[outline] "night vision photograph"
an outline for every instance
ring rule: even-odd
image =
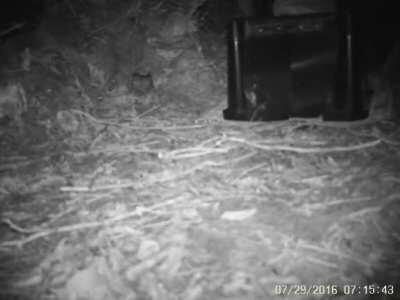
[[[400,16],[395,0],[4,0],[0,4],[0,300],[370,300],[400,300]]]

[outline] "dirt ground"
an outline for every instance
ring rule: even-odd
[[[0,299],[120,300],[313,299],[400,299],[400,126],[387,109],[387,90],[375,94],[376,102],[368,119],[354,122],[324,122],[319,119],[293,119],[277,122],[236,122],[223,120],[222,111],[226,106],[226,57],[223,10],[228,16],[236,13],[230,4],[205,1],[121,1],[94,0],[55,2],[47,8],[40,24],[13,37],[1,37],[0,58]]]

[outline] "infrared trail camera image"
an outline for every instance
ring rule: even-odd
[[[391,300],[400,299],[400,61],[399,21],[396,1],[288,0],[5,0],[0,2],[0,300],[157,300],[374,299]]]

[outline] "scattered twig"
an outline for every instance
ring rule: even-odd
[[[180,179],[180,178],[184,178],[193,173],[204,168],[204,167],[219,166],[219,164],[211,161],[205,161],[197,165],[172,176],[171,177],[171,173],[165,174],[167,173],[161,172],[160,174],[150,175],[146,182],[141,183],[130,181],[125,183],[115,184],[96,186],[91,187],[89,186],[73,186],[69,187],[65,186],[60,188],[60,191],[65,192],[73,192],[77,193],[82,192],[94,192],[110,190],[117,189],[123,189],[128,188],[141,189],[150,187],[151,185],[163,183]]]
[[[290,118],[289,121],[292,122],[299,122],[304,123],[301,125],[307,125],[323,127],[340,128],[346,128],[365,125],[376,124],[377,122],[376,120],[368,119],[359,120],[351,121],[325,121],[320,118]]]
[[[249,152],[241,156],[239,156],[235,158],[231,158],[227,160],[227,164],[228,163],[232,165],[233,165],[240,162],[244,161],[256,155],[258,151],[254,150]]]
[[[97,201],[103,200],[107,198],[110,198],[112,194],[112,191],[111,193],[107,193],[99,194],[95,195],[88,199],[83,200],[79,198],[75,199],[69,203],[69,208],[65,209],[64,209],[60,212],[56,214],[53,214],[49,216],[49,220],[44,224],[51,224],[55,222],[61,218],[79,209],[79,207],[75,206],[73,206],[73,204],[78,202],[83,201],[88,205],[89,205],[96,202]]]
[[[358,258],[348,254],[331,250],[323,247],[306,243],[304,241],[300,241],[298,245],[300,248],[313,251],[324,254],[338,257],[338,258],[350,260],[356,262],[361,265],[364,266],[369,266],[368,262],[362,260]]]
[[[108,125],[107,127],[107,125],[102,129],[100,131],[90,144],[88,148],[90,153],[93,149],[94,149],[95,145],[100,141],[107,132]]]
[[[136,183],[132,182],[128,182],[126,183],[119,184],[115,184],[96,186],[70,186],[72,187],[65,186],[60,188],[61,193],[62,192],[70,192],[74,193],[87,192],[95,192],[111,190],[120,189],[131,188],[135,188]]]
[[[160,107],[160,105],[157,105],[143,112],[136,117],[138,119],[143,118],[144,116],[149,114],[159,109]]]
[[[140,276],[147,271],[146,270],[150,269],[166,258],[169,255],[168,250],[165,250],[160,252],[148,259],[142,261],[133,267],[129,267],[125,273],[126,278],[127,278],[131,281],[135,281],[139,275]]]
[[[382,141],[382,142],[392,146],[396,146],[396,147],[400,146],[400,141],[396,141],[383,137],[379,139],[383,140]]]
[[[0,31],[0,37],[4,36],[15,30],[17,30],[21,28],[25,25],[25,22],[21,23],[14,24],[10,27],[2,31]]]
[[[356,203],[363,202],[367,202],[373,200],[369,197],[360,197],[362,198],[342,199],[333,201],[309,204],[309,203],[304,204],[302,207],[306,208],[307,211],[311,210],[313,211],[323,209],[331,208],[331,206],[341,205],[342,204],[346,204],[350,205]]]
[[[152,212],[163,207],[175,204],[179,201],[182,201],[182,199],[173,198],[173,199],[166,200],[148,207],[137,206],[135,210],[118,216],[101,221],[86,222],[77,224],[62,226],[57,228],[51,229],[43,229],[42,231],[34,233],[28,237],[18,240],[7,241],[0,243],[0,247],[17,247],[21,248],[26,244],[32,242],[36,240],[56,233],[62,233],[76,231],[85,229],[89,229],[113,225],[115,223],[129,219],[133,217],[140,216],[147,212]],[[18,228],[21,228],[16,225],[12,225]]]
[[[89,33],[89,36],[91,36],[95,34],[108,28],[108,27],[112,27],[112,26],[117,24],[124,19],[127,15],[128,14],[123,14],[111,22],[102,26],[99,27],[95,29]]]
[[[152,7],[150,9],[152,10],[159,11],[161,7],[162,7],[167,0],[163,0],[161,1],[160,1]]]
[[[230,151],[232,149],[228,148],[218,148],[196,147],[190,147],[188,148],[175,150],[167,153],[161,153],[159,154],[159,158],[166,159],[174,159],[172,160],[184,159],[203,156],[211,154],[217,154],[226,153]]]
[[[76,18],[78,15],[72,4],[70,0],[65,0],[65,2],[71,12],[71,14],[74,15],[72,16]]]
[[[90,120],[91,121],[100,124],[120,127],[137,130],[159,130],[168,131],[172,130],[174,131],[195,129],[202,128],[206,127],[206,125],[196,125],[198,124],[191,125],[187,125],[165,126],[134,126],[130,124],[125,123],[121,123],[98,119],[88,113],[79,110],[73,109],[70,111],[83,116],[84,116]]]
[[[307,261],[330,268],[335,269],[339,269],[339,266],[337,264],[331,263],[327,261],[319,259],[315,257],[310,257],[310,256],[306,258]]]
[[[285,145],[266,145],[261,142],[254,142],[245,140],[245,139],[229,137],[225,140],[245,144],[249,146],[267,151],[284,151],[300,153],[324,153],[341,152],[345,152],[359,150],[369,148],[377,145],[382,142],[377,140],[357,145],[349,146],[324,147],[313,147],[307,148],[297,147]]]
[[[123,14],[117,17],[116,19],[109,23],[99,27],[98,28],[91,31],[89,35],[91,36],[112,26],[117,24],[125,18],[126,18],[132,14],[132,12],[136,10],[137,11],[139,10],[142,4],[141,1],[135,2],[134,0],[133,3],[131,7]],[[136,7],[134,7],[134,6],[136,2]]]
[[[32,233],[37,232],[37,230],[27,229],[21,227],[12,222],[10,219],[2,219],[2,223],[3,223],[7,225],[13,230],[20,233]]]
[[[95,123],[106,125],[119,126],[124,126],[121,124],[116,122],[112,122],[103,120],[100,120],[96,118],[88,113],[75,109],[70,109],[70,111],[79,115],[81,115],[85,117],[91,121]]]
[[[382,210],[382,206],[375,206],[371,207],[367,207],[363,209],[356,211],[347,215],[343,217],[343,219],[350,220],[354,220],[363,216],[370,213],[377,213]]]
[[[97,227],[109,225],[120,220],[120,216],[113,219],[107,220],[100,222],[89,222],[71,225],[63,226],[58,228],[45,230],[36,233],[31,235],[24,239],[16,240],[12,241],[8,241],[0,243],[0,247],[11,247],[16,246],[20,248],[26,244],[38,239],[48,236],[55,233],[61,233],[75,231],[85,229],[95,228]],[[135,210],[134,212],[126,215],[121,219],[126,219],[138,214]]]
[[[256,170],[262,169],[270,164],[269,162],[265,163],[262,163],[245,170],[238,175],[235,179],[233,179],[232,183],[237,183],[240,179],[244,177],[250,173]]]

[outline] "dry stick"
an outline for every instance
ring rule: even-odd
[[[57,233],[61,233],[93,228],[110,225],[114,223],[128,219],[135,216],[142,216],[144,212],[149,212],[162,207],[170,205],[176,203],[177,200],[175,198],[159,203],[155,204],[149,207],[137,207],[134,211],[124,214],[120,215],[116,217],[105,220],[101,222],[100,221],[88,222],[78,224],[62,226],[54,229],[50,229],[41,231],[33,234],[24,239],[8,241],[0,243],[0,247],[11,247],[16,246],[20,248],[26,244],[38,239],[44,237]]]
[[[144,117],[144,116],[149,114],[157,110],[162,106],[159,105],[157,105],[143,112],[136,117],[136,119],[139,119]]]
[[[238,183],[239,180],[250,173],[256,170],[261,169],[269,165],[270,163],[268,162],[266,163],[262,163],[245,170],[240,174],[233,179],[232,183]]]
[[[27,166],[33,163],[31,162],[33,161],[24,161],[16,163],[11,163],[0,165],[0,172],[3,172],[11,170],[15,170],[22,169],[22,168]]]
[[[22,28],[25,24],[26,23],[19,23],[15,24],[8,28],[2,31],[0,31],[0,37],[3,36],[4,36],[15,30]]]
[[[343,152],[359,150],[367,148],[373,147],[381,143],[381,140],[378,140],[352,146],[346,146],[328,147],[324,148],[320,147],[306,148],[289,146],[285,145],[264,145],[261,143],[253,142],[238,138],[227,138],[226,140],[240,143],[245,144],[249,146],[268,151],[275,151],[273,150],[282,151],[286,151],[300,153],[322,153],[339,152]]]
[[[345,253],[341,252],[334,251],[327,248],[322,247],[302,242],[300,242],[297,246],[303,249],[313,251],[324,254],[338,257],[338,258],[350,260],[356,262],[361,265],[364,266],[370,266],[367,264],[369,263]]]
[[[107,132],[107,127],[109,126],[105,126],[102,130],[101,129],[98,135],[97,133],[97,135],[90,144],[88,150],[89,148],[89,152],[91,152],[96,144],[97,144],[97,142],[103,138],[104,134],[108,133]]]
[[[9,219],[3,219],[2,222],[7,225],[13,230],[20,233],[32,233],[37,232],[36,230],[26,229],[19,226],[15,224]]]
[[[177,126],[172,126],[166,127],[162,126],[158,127],[137,127],[137,129],[151,129],[149,130],[157,129],[165,131],[170,130],[179,130],[190,129],[194,129],[203,128],[207,126],[205,125],[181,125]],[[136,129],[136,127],[133,128]],[[131,126],[130,128],[132,128]]]
[[[367,207],[363,209],[353,212],[343,217],[342,219],[349,220],[353,220],[357,218],[362,217],[367,214],[372,213],[376,213],[380,212],[383,208],[382,206],[376,206],[372,207]]]
[[[1,161],[0,162],[4,161],[12,163],[12,162],[17,161],[25,161],[29,159],[29,157],[25,156],[14,155],[12,156],[7,156],[1,157]]]
[[[142,126],[133,126],[131,125],[114,122],[98,119],[91,115],[85,112],[79,110],[73,109],[70,110],[70,111],[81,115],[86,117],[93,122],[100,124],[113,126],[122,127],[130,129],[141,130],[160,130],[164,131],[171,130],[177,130],[192,129],[203,128],[207,126],[205,125],[188,125],[166,126],[154,126],[150,127]]]
[[[141,1],[139,1],[134,9],[133,5],[123,14],[115,19],[115,20],[103,26],[101,26],[91,32],[90,32],[89,36],[91,36],[98,32],[103,30],[116,24],[117,24],[125,18],[129,17],[132,13],[132,11],[136,10],[140,10],[139,9],[141,5]]]
[[[339,223],[350,221],[358,220],[365,215],[371,213],[378,213],[384,208],[381,206],[374,206],[372,207],[367,207],[349,214],[342,217],[336,222],[329,227],[326,231],[327,232],[331,235],[338,231],[338,227],[339,229],[340,227]]]
[[[163,0],[161,1],[157,4],[150,8],[150,9],[158,11],[167,0]]]
[[[374,120],[370,119],[359,120],[355,121],[324,121],[320,118],[289,118],[291,119],[281,121],[259,122],[248,122],[244,121],[240,122],[236,121],[225,121],[225,123],[234,125],[242,127],[250,128],[255,131],[259,131],[268,129],[272,129],[283,126],[304,126],[304,125],[335,128],[348,128],[366,125],[369,125],[379,123]]]
[[[303,206],[307,208],[307,209],[316,210],[321,209],[325,209],[331,206],[339,205],[344,204],[352,204],[360,202],[367,202],[373,200],[371,197],[359,197],[361,198],[357,198],[343,199],[331,201],[319,203],[308,204],[308,203]]]
[[[158,150],[151,150],[144,146],[151,146],[158,143],[158,141],[150,141],[150,142],[139,144],[140,147],[132,146],[131,145],[123,146],[114,145],[97,149],[95,148],[88,151],[90,152],[84,152],[84,155],[90,154],[109,153],[107,154],[135,153],[146,153],[151,154],[160,155],[160,151]],[[78,156],[81,154],[78,152],[73,152],[72,155],[76,155]]]
[[[226,153],[233,149],[230,147],[226,148],[206,147],[207,144],[213,143],[218,146],[223,143],[224,138],[218,137],[213,137],[206,140],[202,142],[197,146],[174,150],[167,153],[159,153],[159,158],[170,159],[182,159],[202,156],[211,154],[216,153]]]
[[[66,4],[71,12],[74,18],[75,16],[75,18],[78,17],[78,15],[72,4],[70,0],[65,0]]]
[[[380,140],[385,143],[393,146],[400,146],[400,142],[398,141],[391,140],[387,138],[383,137],[380,137]]]
[[[95,123],[106,125],[120,126],[124,126],[123,125],[115,122],[112,122],[101,120],[98,119],[88,113],[75,109],[70,109],[71,112],[81,115],[87,118],[91,121]]]
[[[119,23],[126,16],[125,14],[120,16],[111,22],[102,26],[99,27],[95,29],[91,32],[90,31],[89,36],[91,36],[112,26]]]
[[[339,266],[336,264],[325,261],[314,257],[306,257],[306,260],[310,262],[330,268],[335,269],[339,269]]]
[[[74,157],[85,157],[90,155],[103,154],[119,154],[138,153],[143,153],[159,155],[159,151],[152,151],[144,149],[129,149],[129,151],[116,151],[112,152],[109,150],[106,151],[101,149],[96,149],[95,147],[95,149],[85,152],[81,151],[81,152],[68,151],[64,151],[64,154],[66,154],[70,155]]]
[[[159,154],[159,158],[170,159],[175,159],[175,160],[202,156],[211,154],[220,153],[226,153],[230,151],[232,149],[228,148],[218,148],[196,147],[190,147],[188,148],[180,149],[172,151],[168,153],[161,153]]]
[[[221,142],[221,137],[217,136],[215,137],[213,137],[203,141],[197,146],[202,147],[203,147],[207,145],[208,144]]]
[[[372,124],[378,123],[376,121],[371,119],[367,119],[352,121],[323,121],[322,119],[318,118],[314,119],[300,118],[292,118],[288,120],[291,121],[298,121],[303,122],[305,123],[301,125],[312,125],[324,127],[343,128]]]
[[[74,186],[70,187],[66,186],[60,188],[60,191],[65,192],[93,192],[110,190],[115,189],[133,188],[138,189],[142,189],[150,186],[157,183],[158,184],[176,180],[183,177],[186,177],[192,173],[197,171],[205,167],[212,166],[218,166],[218,164],[211,161],[205,161],[176,175],[167,178],[163,178],[159,179],[160,178],[151,179],[144,183],[145,184],[139,185],[133,181],[121,184],[104,185],[96,187],[80,186]]]
[[[136,279],[148,270],[152,268],[162,261],[167,257],[168,257],[168,250],[164,250],[156,254],[150,258],[144,260],[139,263],[133,267],[129,267],[125,273],[126,278],[130,281],[132,282],[136,280]]]
[[[94,192],[110,190],[114,189],[135,188],[135,183],[133,182],[127,182],[129,183],[119,184],[114,184],[90,187],[91,186],[70,186],[72,187],[65,186],[60,188],[60,191],[65,192],[76,192],[74,193],[83,192]]]
[[[110,197],[114,194],[111,192],[107,193],[105,193],[98,195],[96,195],[88,199],[75,199],[70,203],[69,204],[70,207],[56,214],[50,215],[50,220],[44,224],[49,224],[53,223],[61,218],[66,215],[67,215],[72,212],[77,210],[77,208],[71,205],[75,204],[80,201],[84,201],[88,205],[93,203],[97,201],[105,199],[106,197]]]
[[[368,133],[360,133],[350,129],[348,131],[356,136],[360,137],[377,138],[381,140],[383,142],[390,145],[394,146],[398,146],[400,145],[400,141],[391,140],[390,138],[384,136],[384,134]]]
[[[257,150],[252,150],[252,151],[245,154],[241,156],[235,157],[237,158],[232,158],[227,160],[226,164],[230,164],[233,165],[242,161],[244,161],[256,155],[257,154]]]

